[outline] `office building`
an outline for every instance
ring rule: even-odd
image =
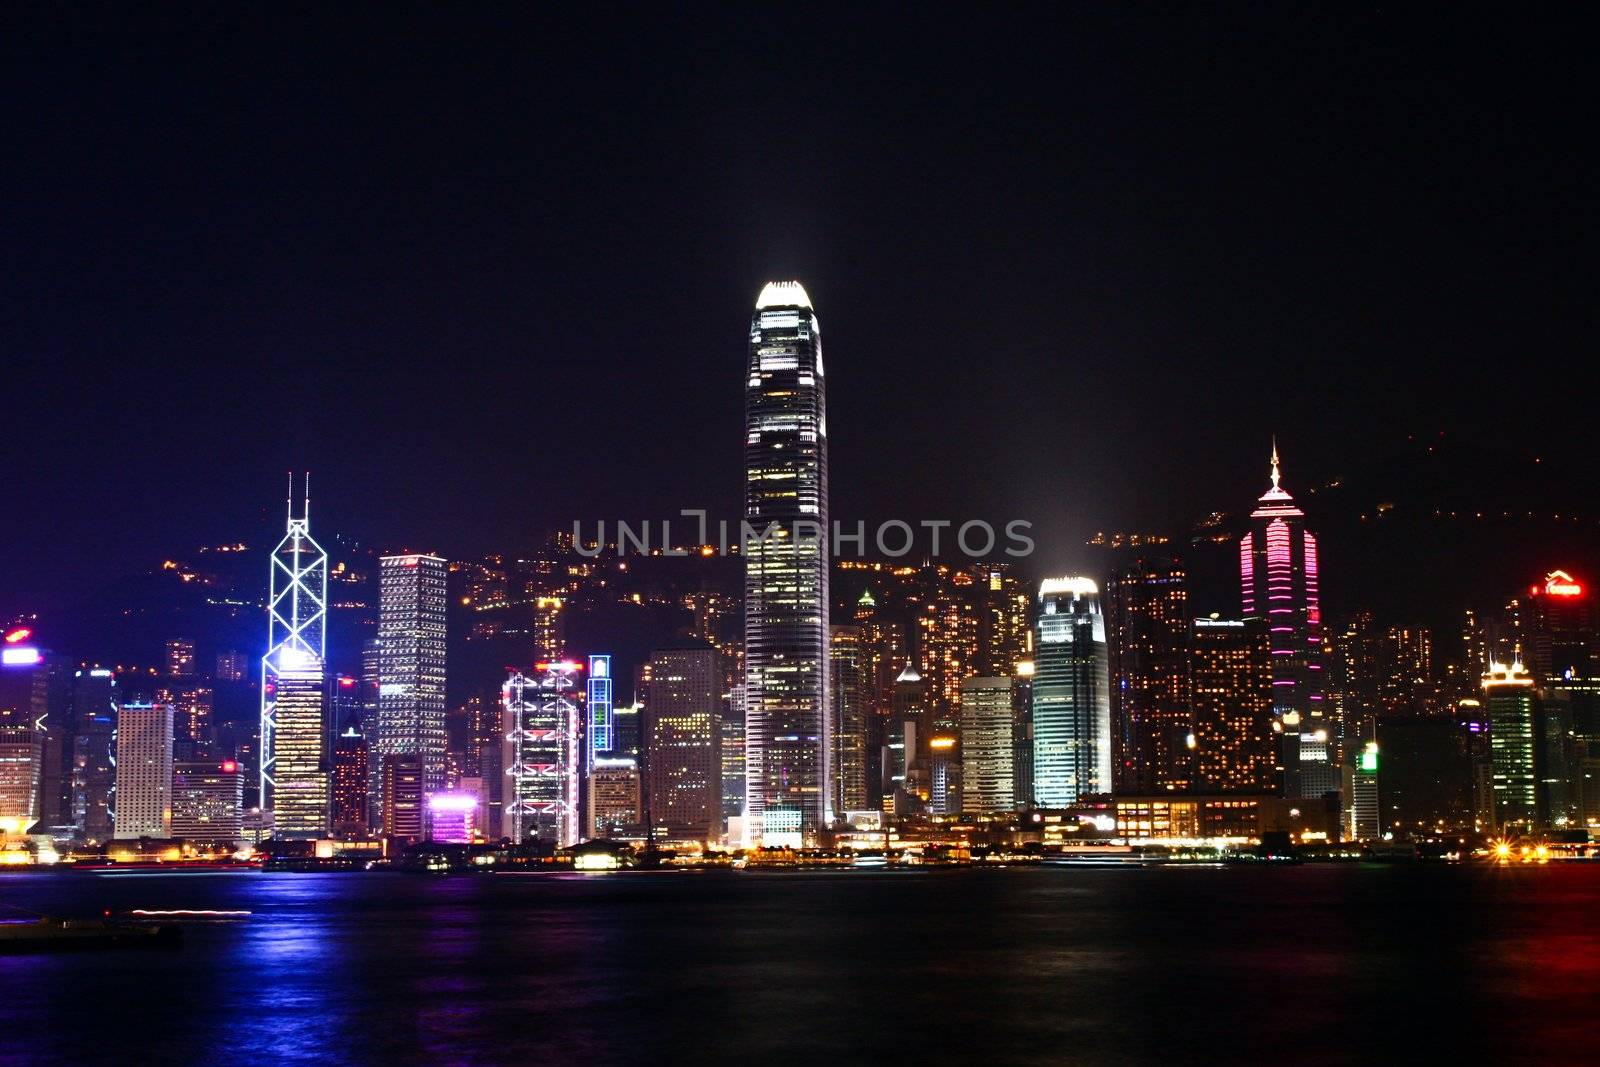
[[[479,827],[478,816],[480,808],[480,799],[476,793],[465,791],[449,791],[428,795],[427,802],[429,825],[429,838],[436,842],[450,844],[470,844],[476,839]]]
[[[1032,718],[1034,749],[1034,790],[1037,803],[1045,807],[1067,807],[1086,796],[1109,793],[1111,786],[1110,706],[1106,633],[1097,584],[1088,578],[1045,579],[1040,588],[1032,692]]]
[[[722,833],[721,771],[718,688],[721,676],[717,651],[708,644],[656,649],[649,660],[649,688],[645,703],[649,734],[647,760],[649,816],[656,831],[668,837],[716,841]]]
[[[536,838],[557,847],[569,847],[580,839],[579,813],[580,751],[582,722],[579,702],[581,666],[571,660],[537,665],[543,669],[532,678],[514,671],[502,687],[503,718],[501,835],[519,843]]]
[[[173,758],[173,708],[169,705],[137,704],[128,703],[118,709],[116,724],[115,805],[114,837],[118,839],[167,838],[171,836]]]
[[[590,815],[590,837],[602,838],[615,836],[637,826],[641,821],[640,795],[641,784],[637,761],[631,757],[597,757],[588,780],[588,808]]]
[[[327,686],[322,662],[309,653],[287,647],[279,650],[269,682],[276,690],[271,695],[275,709],[273,795],[274,832],[277,837],[305,840],[327,837],[331,799],[329,739],[332,729],[329,717]]]
[[[179,638],[166,641],[164,648],[164,664],[165,674],[169,677],[186,678],[196,674],[196,658],[195,641],[188,639]]]
[[[291,475],[285,535],[273,551],[270,566],[267,652],[263,657],[260,714],[259,803],[263,811],[274,811],[278,802],[276,787],[280,748],[290,753],[292,782],[287,783],[291,807],[287,822],[291,836],[313,835],[313,822],[325,829],[327,789],[326,784],[328,730],[324,715],[322,688],[326,646],[328,556],[309,534],[309,475],[305,484],[300,518],[295,518]],[[289,737],[280,737],[279,699],[291,699]],[[323,814],[320,820],[308,809],[320,794]]]
[[[404,844],[420,841],[425,833],[424,788],[424,770],[423,757],[417,753],[398,753],[382,757],[381,778],[382,786],[381,809],[384,835],[393,841]]]
[[[447,609],[447,565],[441,557],[419,554],[385,556],[380,559],[380,604],[377,642],[379,679],[376,730],[370,738],[373,754],[380,759],[392,755],[418,755],[422,760],[425,792],[441,791],[445,788],[448,743],[445,700]]]
[[[369,756],[366,738],[353,724],[335,738],[332,780],[331,830],[336,834],[347,837],[362,836],[368,831],[370,806],[368,791],[370,787]]]
[[[1318,547],[1317,539],[1306,527],[1304,514],[1282,488],[1278,455],[1274,444],[1271,462],[1271,486],[1260,498],[1250,517],[1251,528],[1239,544],[1243,618],[1265,620],[1272,654],[1273,714],[1277,725],[1285,795],[1291,797],[1319,797],[1339,789],[1336,738],[1326,709]]]
[[[206,844],[231,844],[243,841],[243,773],[235,760],[210,761],[175,761],[173,770],[171,837]]]
[[[1174,560],[1140,560],[1115,574],[1107,583],[1105,597],[1112,721],[1113,789],[1119,793],[1150,795],[1166,791],[1184,791],[1194,786],[1196,737],[1189,688],[1189,636],[1191,627],[1187,574]]]
[[[1195,766],[1198,791],[1211,794],[1276,792],[1278,788],[1276,735],[1273,730],[1271,649],[1266,624],[1260,620],[1235,620],[1214,618],[1193,619],[1190,642],[1190,696],[1195,732]]]
[[[1483,700],[1487,716],[1492,777],[1493,820],[1495,831],[1505,835],[1526,834],[1546,824],[1540,801],[1540,703],[1533,676],[1518,662],[1503,664],[1491,662],[1490,669],[1482,678]]]
[[[868,805],[867,782],[867,743],[868,715],[864,651],[859,627],[850,625],[835,625],[830,630],[830,700],[832,704],[834,750],[832,764],[834,779],[833,805],[836,812],[865,810]]]
[[[962,768],[962,811],[968,814],[981,814],[1014,810],[1019,802],[1016,785],[1016,743],[1020,725],[1015,682],[1011,677],[974,677],[962,682],[960,747]]]
[[[226,650],[217,654],[215,661],[214,680],[220,683],[238,683],[248,680],[248,657],[244,652],[236,650]]]
[[[1379,747],[1377,742],[1365,742],[1362,753],[1352,771],[1352,792],[1349,811],[1350,835],[1356,841],[1373,841],[1382,835],[1381,822],[1379,768]]]
[[[26,834],[38,820],[40,791],[45,751],[43,732],[28,725],[0,725],[0,836]]]
[[[745,579],[747,821],[754,844],[801,845],[830,821],[831,744],[828,693],[829,584],[827,440],[824,377],[818,321],[805,290],[796,282],[774,283],[761,290],[751,326],[746,385],[745,454],[746,466],[745,521],[753,533],[744,539]]]

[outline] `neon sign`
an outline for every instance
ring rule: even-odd
[[[1563,597],[1576,597],[1583,595],[1583,587],[1568,574],[1563,571],[1557,570],[1547,574],[1543,590],[1544,595]],[[1536,595],[1541,591],[1536,585],[1531,591]]]

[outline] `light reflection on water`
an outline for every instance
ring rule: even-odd
[[[1265,869],[1055,869],[881,873],[436,877],[360,873],[126,877],[57,873],[0,877],[0,903],[64,915],[147,908],[250,909],[249,920],[187,925],[181,950],[0,957],[0,1062],[192,1062],[236,1055],[263,1062],[655,1061],[706,1058],[1078,1061],[1265,1057],[1343,1063],[1368,1053],[1564,1059],[1598,1034],[1590,1000],[1600,981],[1600,865],[1534,868],[1306,866]]]

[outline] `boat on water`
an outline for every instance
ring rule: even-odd
[[[0,921],[0,954],[116,948],[177,948],[181,942],[181,929],[174,924],[135,923],[116,921],[38,917],[33,919]]]

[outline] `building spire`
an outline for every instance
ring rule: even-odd
[[[1274,490],[1280,489],[1280,462],[1276,444],[1275,433],[1272,438],[1271,469],[1271,476],[1272,486]]]

